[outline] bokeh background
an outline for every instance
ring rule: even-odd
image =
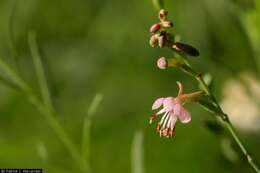
[[[253,172],[246,162],[235,144],[230,139],[228,133],[216,133],[208,128],[206,124],[215,120],[213,116],[194,104],[186,104],[192,114],[192,123],[185,125],[178,124],[175,137],[168,139],[161,138],[154,132],[155,125],[149,125],[148,120],[151,113],[151,104],[157,97],[175,95],[177,91],[176,80],[182,81],[186,92],[198,89],[197,82],[176,69],[160,70],[156,68],[156,59],[161,56],[172,57],[171,51],[151,48],[148,43],[150,35],[149,30],[150,25],[157,21],[157,12],[154,8],[151,0],[101,0],[0,0],[0,57],[18,72],[35,93],[40,93],[28,41],[28,32],[32,30],[36,33],[39,50],[48,82],[52,100],[57,116],[63,127],[79,151],[82,144],[82,131],[85,117],[93,99],[98,97],[100,102],[91,119],[90,144],[88,144],[91,172],[96,173],[152,173],[163,172],[186,173],[228,173],[232,172],[237,173]],[[259,79],[260,61],[260,4],[258,0],[165,0],[165,6],[169,13],[169,19],[174,21],[174,33],[179,34],[182,41],[192,44],[200,50],[201,56],[190,60],[195,68],[204,73],[208,72],[213,78],[213,91],[231,117],[241,137],[248,149],[254,157],[256,162],[260,164],[260,110],[260,83]],[[26,96],[1,83],[0,88],[0,168],[42,168],[49,173],[59,173],[80,172],[78,164],[73,159],[44,117],[34,106],[27,101]]]

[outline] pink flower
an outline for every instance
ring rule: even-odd
[[[162,105],[162,109],[161,109],[156,113],[150,117],[150,123],[152,123],[154,119],[156,119],[159,115],[163,114],[161,119],[157,126],[157,132],[161,135],[159,136],[170,137],[173,135],[175,127],[177,120],[181,121],[180,122],[185,124],[190,122],[191,120],[191,116],[190,114],[183,106],[184,101],[189,98],[197,97],[203,93],[201,91],[188,94],[183,94],[183,88],[181,83],[177,82],[179,89],[179,91],[177,97],[173,97],[159,98],[154,102],[152,106],[152,110],[154,110],[159,109]]]

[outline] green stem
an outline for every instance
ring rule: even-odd
[[[28,41],[32,56],[33,61],[35,68],[38,81],[42,97],[44,103],[51,111],[53,108],[50,93],[49,91],[47,82],[43,67],[43,66],[40,55],[38,46],[36,40],[36,33],[32,31],[28,33]]]
[[[155,9],[158,10],[163,9],[164,3],[164,1],[162,0],[152,0],[153,4]]]
[[[10,15],[8,21],[8,36],[9,46],[13,59],[14,66],[17,71],[19,71],[18,60],[19,57],[18,52],[16,47],[15,32],[14,28],[15,28],[14,26],[15,14],[17,6],[17,0],[13,0],[12,2],[11,0]]]
[[[79,152],[77,151],[76,147],[73,143],[69,137],[56,117],[56,113],[43,103],[39,99],[32,91],[30,87],[8,66],[5,62],[0,59],[0,69],[10,78],[10,82],[11,81],[18,87],[13,87],[24,94],[29,102],[36,107],[39,112],[45,117],[48,123],[54,131],[55,132],[57,136],[66,148],[70,154],[73,159],[75,160],[77,164],[79,164],[80,169],[84,172],[86,170],[86,166],[81,162],[81,156]],[[4,80],[7,81],[9,80]]]
[[[255,171],[255,172],[259,173],[260,171],[259,169],[252,158],[251,155],[249,155],[246,149],[239,138],[234,129],[234,128],[228,119],[224,121],[227,128],[230,132],[232,136],[236,142],[246,158],[248,162]]]
[[[210,97],[212,104],[214,104],[216,107],[218,111],[213,113],[217,114],[215,115],[220,115],[224,123],[231,134],[233,138],[237,144],[244,155],[246,159],[250,165],[255,171],[255,172],[260,173],[260,171],[258,167],[254,162],[251,156],[252,155],[249,155],[245,147],[242,142],[239,138],[232,124],[229,119],[227,114],[224,113],[221,107],[207,85],[202,76],[202,74],[198,73],[191,67],[189,67],[193,73],[187,73],[189,74],[195,78],[201,85],[205,93]],[[186,73],[188,72],[186,71],[185,71]],[[181,69],[183,70],[182,67]]]

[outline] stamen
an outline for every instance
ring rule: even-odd
[[[159,133],[161,126],[158,122],[156,129],[157,133],[158,131]]]
[[[154,120],[158,117],[156,116],[158,115],[154,114],[150,117],[149,121],[150,125],[153,121]]]
[[[164,121],[164,120],[166,117],[168,113],[169,112],[165,112],[165,113],[161,119],[160,124],[161,125]]]
[[[173,118],[173,116],[171,115],[169,115],[170,117],[167,124],[167,128],[168,128],[172,127],[170,126],[172,122]]]
[[[162,128],[165,129],[163,128],[167,128],[166,125],[170,118],[169,114],[168,112],[167,116],[164,121],[163,124]]]

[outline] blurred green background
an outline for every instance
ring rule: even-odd
[[[171,57],[172,53],[166,50],[154,49],[149,46],[149,26],[157,21],[157,11],[153,8],[152,0],[131,0],[127,1],[113,0],[0,0],[0,57],[11,66],[19,71],[19,75],[32,87],[35,93],[40,93],[28,43],[28,32],[32,30],[36,32],[38,45],[46,74],[53,104],[58,114],[58,118],[79,151],[82,144],[82,131],[84,119],[92,100],[97,93],[102,93],[102,99],[92,119],[90,145],[90,164],[93,173],[143,173],[137,168],[142,159],[138,155],[143,156],[143,170],[147,173],[169,172],[180,173],[227,173],[232,172],[236,173],[253,172],[246,162],[235,144],[231,143],[223,136],[212,133],[205,125],[205,121],[214,121],[213,117],[195,104],[186,104],[192,114],[192,123],[185,125],[178,124],[175,136],[171,139],[160,138],[155,132],[155,124],[149,125],[148,120],[151,113],[151,104],[157,97],[175,95],[177,91],[176,80],[182,81],[186,92],[197,90],[197,82],[175,69],[160,70],[156,68],[156,59],[161,56]],[[219,100],[225,99],[223,93],[225,83],[231,79],[241,81],[240,75],[246,72],[254,76],[254,83],[258,83],[260,66],[260,4],[258,0],[165,0],[165,7],[169,12],[169,19],[174,21],[174,33],[180,34],[182,41],[192,44],[200,50],[201,56],[190,60],[200,72],[208,72],[214,76],[213,90]],[[78,165],[72,158],[44,117],[34,106],[26,101],[26,96],[2,84],[0,84],[0,167],[5,168],[42,168],[49,173],[59,173],[80,172]],[[260,164],[260,129],[253,131],[237,126],[239,134],[253,156],[256,162]],[[236,107],[233,103],[233,107],[246,115],[248,111],[243,112],[243,107]],[[137,137],[133,142],[136,131],[141,131],[142,135]],[[260,97],[254,99],[259,107]],[[15,66],[14,55],[17,55],[17,61]],[[255,95],[259,94],[260,90],[255,89]],[[249,84],[245,78],[243,84]]]

